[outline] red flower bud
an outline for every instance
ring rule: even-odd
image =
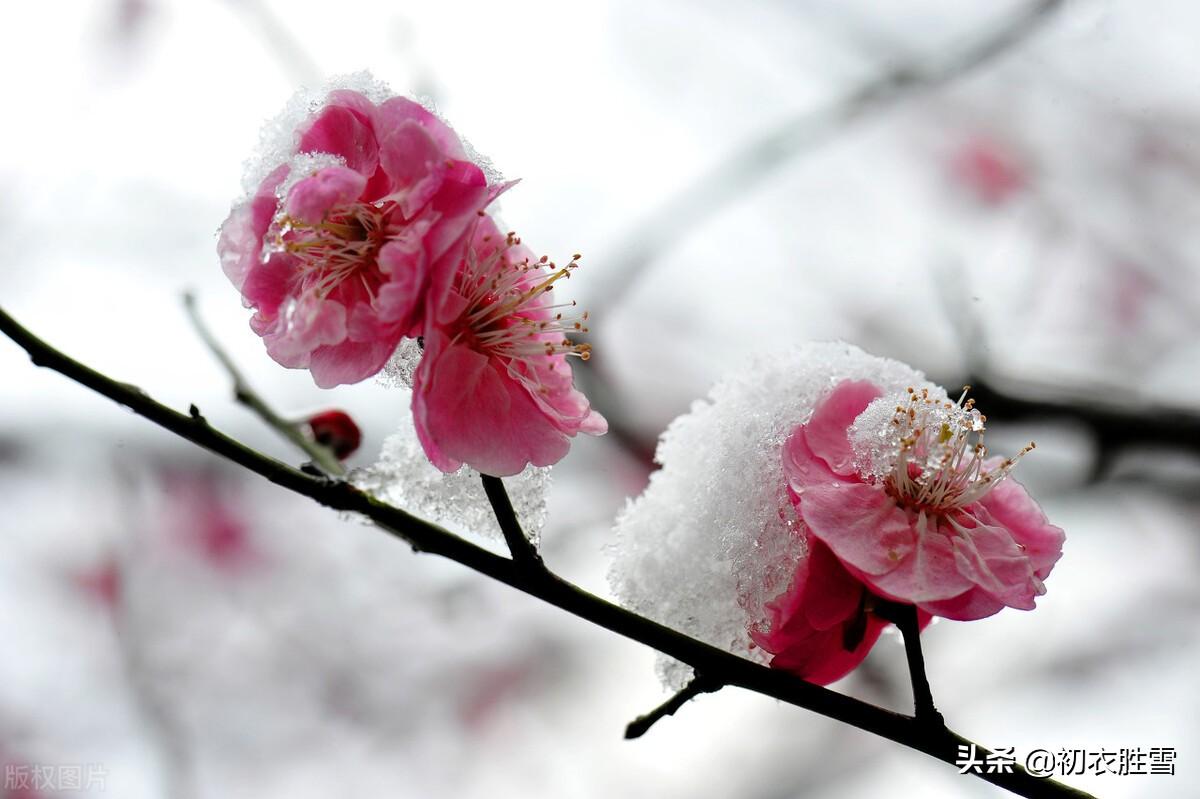
[[[349,415],[339,410],[330,410],[313,415],[306,421],[314,441],[330,449],[339,460],[344,460],[357,450],[361,442],[361,431]]]

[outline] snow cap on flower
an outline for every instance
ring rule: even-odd
[[[769,634],[776,600],[784,601],[804,564],[821,566],[809,558],[801,523],[791,501],[783,463],[784,445],[797,426],[808,421],[818,402],[843,380],[868,380],[890,393],[911,386],[932,388],[922,374],[898,362],[873,356],[842,343],[816,343],[764,354],[716,384],[705,400],[694,403],[690,412],[676,419],[662,436],[655,459],[661,464],[643,495],[630,503],[617,519],[610,584],[622,604],[716,646],[766,663],[773,656],[752,641],[751,630]],[[689,667],[666,659],[659,663],[664,682],[677,689],[687,680]],[[836,606],[830,619],[817,618],[817,626],[826,626],[815,643],[826,645],[832,638],[831,627],[850,618]],[[841,665],[827,661],[808,665],[810,679],[827,682]],[[856,584],[855,580],[837,583],[848,590],[835,593],[844,599]],[[840,579],[833,569],[821,568],[817,577]],[[879,633],[878,624],[862,631],[863,641]],[[817,665],[829,666],[824,672],[815,671]]]
[[[222,227],[218,246],[224,271],[255,313],[250,326],[264,339],[269,355],[284,366],[309,369],[320,387],[356,382],[381,370],[404,335],[419,335],[424,321],[444,303],[476,216],[505,188],[475,163],[456,133],[430,110],[408,98],[391,96],[382,84],[358,77],[294,99],[288,110],[263,131],[263,155],[247,170],[252,177],[248,198],[236,206]]]
[[[513,233],[502,234],[490,216],[480,216],[472,230],[468,247],[445,303],[425,320],[422,356],[413,376],[413,413],[418,436],[432,464],[450,473],[465,464],[488,475],[505,476],[519,473],[528,466],[549,466],[564,457],[575,434],[601,435],[607,430],[607,422],[574,387],[570,357],[588,360],[591,346],[568,337],[587,333],[587,312],[576,312],[574,301],[559,301],[555,287],[578,267],[578,254],[561,268],[544,256],[537,259]]]
[[[955,403],[914,369],[843,344],[813,344],[754,360],[745,370],[718,383],[708,398],[674,421],[662,437],[656,458],[663,467],[651,477],[650,487],[619,516],[610,582],[624,605],[722,648],[761,659],[819,684],[836,680],[859,664],[885,624],[872,610],[885,600],[917,605],[922,625],[934,614],[956,619],[976,619],[1008,606],[1030,609],[1061,549],[1063,532],[1051,525],[1022,487],[1008,476],[1014,460],[989,459],[981,440],[984,419],[964,397]],[[674,688],[686,679],[687,667],[665,661],[664,679]]]

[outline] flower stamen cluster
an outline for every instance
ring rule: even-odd
[[[908,402],[896,405],[891,422],[892,434],[896,441],[894,461],[883,480],[885,489],[898,503],[915,510],[937,514],[959,509],[980,500],[1011,472],[1018,459],[1036,447],[1032,442],[1012,458],[1007,458],[996,464],[989,464],[984,437],[986,417],[974,408],[974,400],[966,397],[970,387],[966,387],[956,403],[931,397],[928,389],[916,390],[910,386],[907,390]]]
[[[286,253],[292,257],[300,282],[300,293],[311,293],[322,300],[346,280],[357,278],[372,301],[381,281],[374,267],[378,252],[389,236],[388,221],[395,208],[395,202],[370,203],[356,202],[332,208],[321,222],[310,223],[285,213],[279,214],[268,237],[271,246],[268,252]]]
[[[467,338],[491,356],[517,360],[556,355],[575,356],[585,361],[590,358],[591,344],[575,343],[568,335],[589,332],[587,310],[577,315],[562,311],[578,307],[575,301],[557,304],[546,304],[543,295],[552,291],[555,283],[570,276],[579,266],[581,255],[575,254],[567,265],[560,268],[545,255],[534,262],[527,256],[515,261],[510,254],[521,245],[521,239],[511,230],[498,247],[489,234],[481,237],[482,252],[470,251],[459,276],[459,292],[466,302],[466,309],[460,317],[456,341]]]

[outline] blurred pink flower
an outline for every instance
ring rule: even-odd
[[[953,155],[950,165],[952,176],[982,203],[995,206],[1003,203],[1026,188],[1029,182],[1029,176],[1015,154],[1001,142],[985,135],[978,135],[965,141]]]
[[[1005,606],[1031,610],[1053,565],[1059,559],[1065,534],[1050,523],[1022,486],[1007,477],[1015,460],[988,459],[982,441],[983,419],[970,400],[952,403],[909,388],[907,400],[872,406],[883,413],[862,414],[883,393],[871,382],[843,381],[816,407],[809,422],[798,426],[784,446],[784,471],[809,536],[826,545],[848,572],[881,597],[918,606],[929,613],[963,621],[992,615]]]
[[[250,325],[264,339],[270,356],[286,367],[310,369],[317,386],[326,387],[359,381],[381,370],[403,336],[419,334],[426,316],[446,299],[473,220],[504,186],[489,186],[481,169],[469,161],[457,134],[430,112],[411,100],[396,96],[377,105],[356,91],[338,90],[330,93],[323,107],[303,123],[295,150],[298,157],[270,172],[250,199],[235,207],[223,225],[218,246],[224,271],[255,312]]]
[[[423,340],[424,352],[414,377],[413,413],[419,439],[432,464],[448,473],[466,464],[485,474],[504,476],[519,473],[527,465],[548,466],[567,454],[571,438],[580,432],[598,436],[607,430],[607,422],[573,386],[569,355],[588,359],[591,346],[573,343],[566,334],[585,331],[586,313],[579,316],[563,312],[575,303],[554,304],[552,286],[577,268],[577,257],[560,269],[543,257],[537,261],[513,234],[502,235],[490,217],[481,216],[473,231],[467,255],[437,316],[427,314]]]
[[[232,574],[262,565],[267,559],[256,543],[254,534],[242,509],[231,498],[228,488],[217,475],[202,470],[167,468],[161,475],[165,504],[163,509],[169,528],[183,547],[197,555],[217,571]]]

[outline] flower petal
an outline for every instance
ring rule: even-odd
[[[528,465],[543,466],[558,462],[569,450],[569,439],[539,409],[524,386],[507,375],[502,366],[467,346],[451,344],[440,331],[432,327],[425,337],[425,352],[414,378],[414,414],[419,437],[431,462],[446,471],[444,464],[465,463],[483,473],[498,476],[516,475]]]
[[[235,207],[221,227],[218,248],[223,271],[236,288],[241,291],[248,275],[260,261],[264,237],[275,214],[278,203],[275,192],[288,173],[288,167],[284,165],[277,168],[262,182],[251,199]],[[247,297],[248,304],[253,305],[253,301]]]
[[[363,342],[346,340],[336,345],[318,347],[311,354],[309,367],[316,385],[321,388],[332,388],[339,385],[357,383],[380,371],[394,352],[399,339],[398,334],[395,341],[369,341]]]
[[[984,618],[993,615],[1006,606],[978,587],[974,587],[961,595],[943,600],[921,602],[920,608],[929,613],[953,620],[968,621]]]
[[[1041,508],[1020,483],[1009,477],[997,484],[979,502],[995,523],[1007,529],[1018,544],[1023,547],[1038,577],[1044,580],[1061,555],[1065,534],[1062,529],[1049,523]]]
[[[904,603],[919,604],[946,599],[960,595],[974,587],[974,583],[961,573],[951,539],[939,529],[936,519],[919,514],[912,525],[916,533],[916,546],[893,570],[870,579],[871,586],[887,597]]]
[[[305,368],[309,365],[311,354],[317,348],[342,342],[346,337],[346,310],[340,303],[320,300],[314,297],[305,297],[289,308],[276,319],[271,331],[263,335],[268,354],[281,365],[292,368]]]
[[[848,428],[873,400],[882,395],[881,389],[867,381],[853,381],[847,380],[838,384],[829,395],[815,407],[812,417],[805,426],[805,434],[811,451],[826,462],[831,470],[837,474],[847,476],[855,474],[854,453],[847,434]]]
[[[379,163],[379,148],[369,117],[365,115],[365,109],[355,109],[343,104],[327,105],[302,134],[296,152],[307,153],[326,153],[343,157],[348,168],[367,177],[375,173]],[[337,103],[337,97],[349,101],[354,92],[336,92],[331,95],[331,100]],[[356,95],[364,102],[369,103],[366,98]]]
[[[407,121],[397,127],[389,129],[383,134],[380,144],[380,162],[383,169],[391,180],[391,188],[388,198],[397,202],[405,218],[414,217],[438,191],[442,184],[447,168],[447,159],[432,137],[418,123]]]
[[[804,592],[803,612],[809,624],[816,630],[827,630],[850,619],[860,608],[864,589],[863,584],[851,575],[827,547],[816,538],[809,540],[808,577]]]
[[[428,133],[447,157],[457,160],[467,160],[467,155],[457,134],[433,113],[415,101],[402,97],[394,97],[385,101],[379,106],[376,116],[378,129],[384,131],[395,129],[406,123],[411,122],[420,126]]]
[[[862,483],[837,482],[807,487],[801,499],[799,512],[813,535],[823,541],[851,572],[863,579],[884,574],[897,568],[912,552],[917,544],[916,535],[906,513],[896,505],[881,487]]]
[[[841,481],[839,477],[832,472],[826,462],[815,455],[807,443],[806,429],[804,425],[799,425],[785,443],[782,450],[783,469],[788,485],[797,495],[802,496],[809,486]]]
[[[966,529],[952,539],[959,571],[979,587],[999,601],[1011,607],[1028,610],[1035,606],[1035,597],[1044,592],[1044,588],[1034,574],[1030,561],[1005,528],[980,523]]]
[[[367,179],[357,171],[342,166],[334,166],[319,170],[314,175],[300,180],[291,188],[286,201],[286,207],[289,215],[302,222],[312,225],[320,224],[332,208],[356,200],[366,187]]]

